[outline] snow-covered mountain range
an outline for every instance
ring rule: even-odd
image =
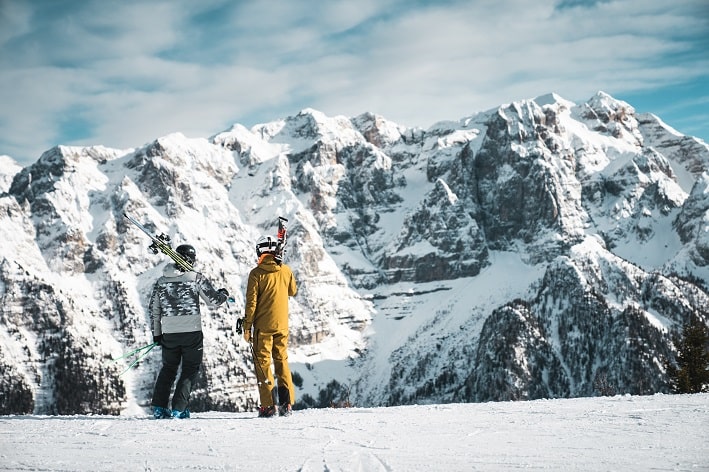
[[[579,105],[553,94],[505,105],[456,121],[438,123],[427,130],[405,128],[373,114],[330,117],[308,108],[297,115],[248,129],[238,124],[207,139],[173,134],[132,150],[55,146],[25,169],[6,157],[0,158],[0,234],[5,247],[0,260],[0,414],[140,413],[148,404],[160,356],[152,354],[121,376],[127,362],[111,360],[151,340],[145,308],[151,288],[167,258],[148,252],[149,239],[122,216],[127,212],[153,231],[197,247],[198,269],[236,298],[230,306],[204,310],[205,364],[190,409],[242,411],[256,407],[256,386],[248,345],[233,332],[236,319],[242,315],[245,280],[255,262],[254,243],[261,234],[274,233],[278,215],[290,219],[287,261],[299,281],[299,294],[291,300],[291,363],[301,407],[346,403],[363,406],[589,396],[608,392],[642,394],[668,391],[665,364],[673,352],[672,336],[694,315],[709,323],[709,146],[699,139],[681,135],[652,114],[638,114],[630,105],[601,92]]]

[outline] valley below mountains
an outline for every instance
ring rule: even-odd
[[[174,246],[187,242],[197,249],[197,269],[236,299],[214,310],[203,306],[205,362],[189,408],[193,411],[252,411],[259,405],[249,346],[233,329],[243,313],[245,282],[256,261],[254,246],[260,235],[275,233],[279,215],[289,219],[289,238],[285,260],[294,271],[300,291],[290,302],[290,361],[296,385],[296,407],[375,406],[563,398],[619,394],[643,395],[669,391],[666,366],[675,356],[674,338],[692,317],[709,324],[709,146],[700,139],[680,134],[654,115],[637,113],[632,106],[601,92],[579,105],[554,94],[507,104],[457,120],[436,123],[428,129],[406,128],[369,112],[353,118],[327,116],[313,109],[248,129],[238,124],[208,138],[188,138],[177,132],[132,149],[56,146],[24,169],[7,156],[0,157],[0,237],[5,244],[0,261],[0,414],[132,414],[146,411],[161,358],[156,350],[127,372],[128,361],[112,359],[152,341],[146,308],[152,285],[170,259],[147,250],[151,240],[122,216],[127,212],[153,232],[169,234]]]

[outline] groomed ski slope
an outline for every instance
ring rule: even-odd
[[[709,394],[685,395],[626,396],[517,402],[408,406],[384,408],[314,409],[294,412],[289,418],[256,419],[255,413],[198,412],[189,420],[153,420],[146,416],[8,416],[0,417],[0,470],[117,471],[160,470],[383,471],[477,471],[518,470],[589,471],[709,470]]]

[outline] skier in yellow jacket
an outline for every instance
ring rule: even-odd
[[[282,416],[290,415],[295,398],[295,394],[287,354],[289,329],[288,318],[288,297],[295,295],[297,291],[296,282],[291,270],[286,264],[279,264],[275,258],[277,243],[276,238],[266,236],[259,239],[256,245],[256,251],[258,258],[258,266],[251,270],[247,283],[245,313],[243,325],[245,341],[252,343],[254,352],[260,400],[259,417],[271,417],[278,413]],[[271,366],[272,360],[277,381],[277,387],[274,381]]]

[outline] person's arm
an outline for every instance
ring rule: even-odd
[[[249,275],[245,297],[245,311],[243,327],[245,340],[250,341],[251,330],[254,320],[258,299],[258,281],[256,276],[252,271]]]
[[[150,323],[154,342],[159,342],[162,335],[161,320],[161,307],[159,297],[159,290],[157,282],[153,289],[148,307]]]
[[[197,277],[197,285],[200,296],[207,304],[214,307],[223,304],[228,298],[228,291],[222,288],[218,290],[214,288],[211,282],[200,274]]]
[[[297,292],[297,288],[296,281],[291,270],[289,269],[290,274],[290,278],[288,292],[289,296],[295,296]]]

